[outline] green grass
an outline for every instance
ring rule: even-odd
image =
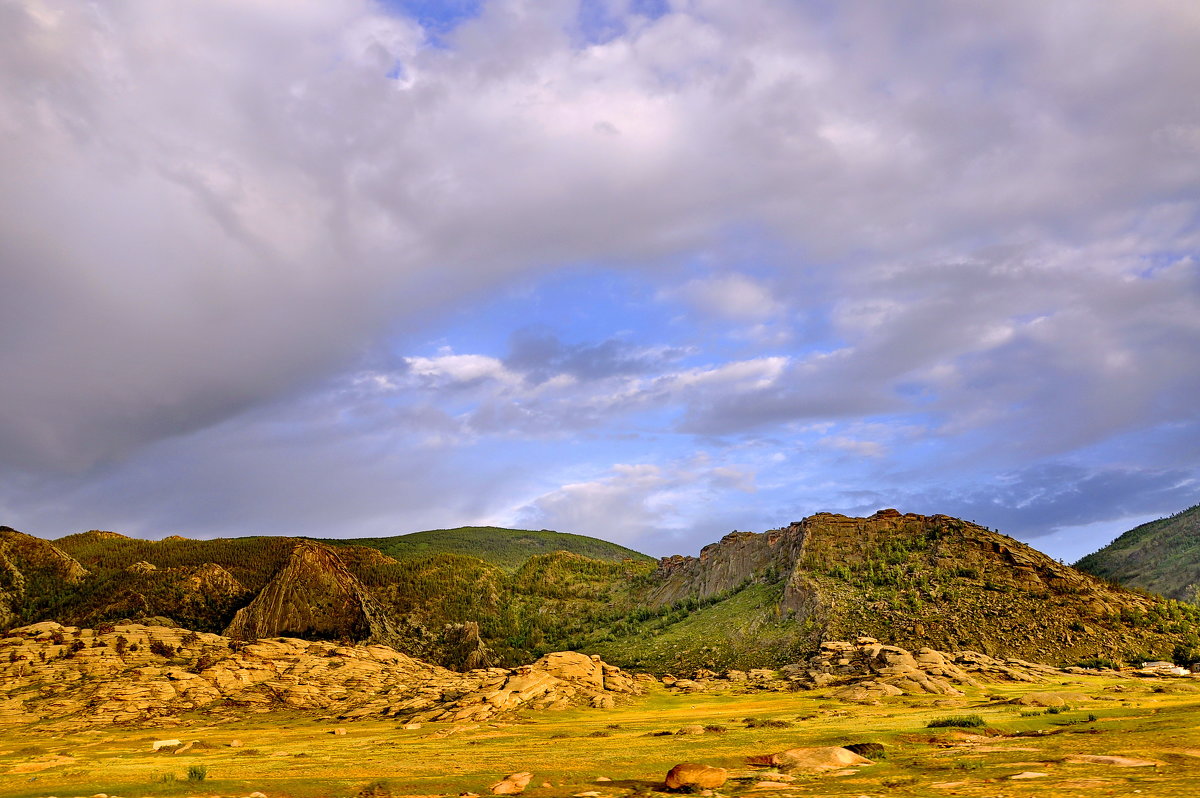
[[[549,530],[506,529],[492,526],[465,526],[454,529],[435,529],[387,538],[356,538],[344,540],[328,539],[320,542],[335,545],[367,546],[398,560],[410,560],[437,554],[460,554],[480,559],[509,571],[517,571],[529,558],[539,554],[551,554],[557,551],[565,551],[599,560],[618,562],[622,560],[652,560],[652,557],[605,540]]]

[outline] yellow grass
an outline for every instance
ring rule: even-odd
[[[486,794],[490,785],[508,773],[530,770],[536,775],[525,793],[532,798],[570,795],[591,789],[610,797],[654,790],[674,763],[690,761],[730,768],[736,777],[719,792],[730,795],[1013,796],[1194,796],[1200,793],[1200,695],[1184,682],[1065,677],[1059,685],[996,685],[950,702],[937,696],[891,698],[874,707],[835,701],[824,692],[674,695],[660,689],[619,709],[532,714],[501,724],[455,729],[451,724],[428,724],[406,731],[393,721],[341,723],[292,712],[248,714],[241,721],[214,726],[201,714],[159,729],[110,729],[59,735],[34,728],[0,733],[0,796],[89,796],[102,791],[111,796],[245,796],[254,791],[277,797],[353,796],[380,780],[392,795],[454,795],[467,791]],[[842,745],[856,742],[882,742],[888,757],[851,775],[799,774],[788,789],[770,793],[751,789],[764,776],[745,765],[745,757],[794,747]],[[1030,710],[996,700],[1047,689],[1085,693],[1097,699],[1068,712],[1021,717]],[[1154,760],[1161,766],[1132,768],[1062,762],[1071,754],[1116,755]],[[991,730],[925,728],[930,719],[979,713]],[[170,738],[204,741],[185,754],[151,753],[151,741]],[[727,731],[694,735],[646,736],[692,724],[726,727]],[[747,728],[746,717],[789,721],[789,728]],[[208,768],[205,782],[186,781],[191,765]],[[1047,773],[1046,777],[1014,782],[1007,777],[1026,771]],[[1013,736],[1034,731],[1058,732],[1041,736]]]

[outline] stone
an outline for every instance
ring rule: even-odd
[[[519,772],[510,774],[491,786],[490,790],[493,795],[514,795],[522,793],[529,783],[533,776],[532,772]]]
[[[820,771],[841,770],[848,766],[859,767],[875,764],[874,762],[842,747],[808,747],[789,749],[780,753],[754,756],[747,759],[747,764],[782,768],[788,770]]]
[[[875,760],[886,758],[885,750],[883,745],[875,742],[866,742],[862,743],[854,743],[843,746],[845,749],[865,758]]]
[[[176,747],[182,745],[182,741],[177,739],[167,739],[165,740],[160,740],[152,742],[151,747],[152,751],[158,751],[167,747]]]
[[[1025,771],[1020,773],[1015,774],[1008,777],[1011,780],[1026,780],[1046,777],[1050,774],[1044,772],[1030,771]]]
[[[676,733],[678,735],[694,735],[703,734],[705,730],[703,726],[694,724],[692,725],[687,725],[680,728]]]
[[[1162,766],[1163,762],[1119,756],[1101,755],[1068,755],[1063,761],[1070,764],[1087,764],[1106,765],[1120,767],[1157,767]]]
[[[724,785],[728,778],[728,771],[723,768],[719,768],[693,763],[682,763],[673,767],[666,776],[665,782],[668,789],[677,790],[685,788],[700,789],[715,789]]]

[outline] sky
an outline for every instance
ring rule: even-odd
[[[1072,562],[1134,525],[1200,503],[1200,7],[1192,0],[908,0],[446,0],[0,0],[0,522],[47,539],[99,527],[141,537],[273,534],[360,538],[482,523],[593,535],[658,555],[692,552],[734,529],[764,531],[824,510],[864,516],[882,508],[963,516]]]

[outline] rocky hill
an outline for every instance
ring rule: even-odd
[[[865,519],[822,513],[766,533],[734,532],[692,557],[597,559],[568,551],[528,555],[516,569],[446,550],[397,560],[374,547],[292,538],[248,538],[197,542],[174,536],[155,543],[97,531],[50,543],[9,531],[0,578],[7,627],[46,621],[91,628],[133,622],[186,628],[248,640],[285,635],[317,640],[386,643],[416,657],[464,670],[490,664],[512,666],[557,650],[581,650],[619,666],[661,673],[679,669],[776,667],[807,657],[824,640],[872,637],[887,645],[1016,657],[1059,665],[1094,659],[1120,661],[1192,656],[1200,645],[1197,607],[1125,590],[1062,564],[1007,536],[949,516],[924,516],[885,510]]]
[[[1123,585],[1155,592],[1168,597],[1195,603],[1200,596],[1200,504],[1174,515],[1141,525],[1123,534],[1107,546],[1077,562],[1074,567],[1102,578],[1117,581]]]
[[[292,709],[315,711],[332,720],[390,717],[409,723],[428,721],[479,722],[524,709],[560,709],[575,706],[607,707],[642,690],[639,680],[595,658],[573,652],[556,652],[515,670],[492,668],[461,674],[414,659],[385,646],[364,645],[352,646],[290,638],[263,639],[253,643],[174,628],[130,624],[87,629],[45,622],[9,631],[0,641],[0,727],[38,723],[42,731],[68,731],[120,723],[155,726],[174,726],[187,712],[204,711],[206,724],[234,721],[249,711]]]
[[[620,626],[593,649],[617,662],[657,670],[677,664],[722,667],[767,662],[772,654],[776,665],[812,649],[822,640],[870,637],[908,648],[968,649],[1059,664],[1090,659],[1131,660],[1150,655],[1169,658],[1178,646],[1195,640],[1200,613],[1193,607],[1128,591],[1066,566],[1007,536],[955,518],[906,514],[887,509],[865,519],[822,513],[765,534],[734,532],[696,557],[663,558],[646,591],[647,602],[661,614]],[[621,650],[640,652],[632,662],[620,658]],[[683,606],[688,612],[674,615],[670,608]]]

